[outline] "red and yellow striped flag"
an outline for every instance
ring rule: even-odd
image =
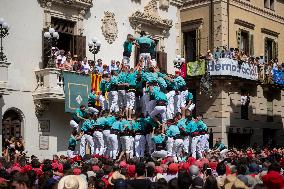
[[[102,79],[102,75],[98,74],[92,74],[91,77],[91,88],[96,91],[97,96],[100,91],[100,83]],[[98,106],[100,106],[100,103],[98,102],[95,104]]]

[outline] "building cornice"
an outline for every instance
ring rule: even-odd
[[[43,8],[48,8],[54,5],[57,5],[67,7],[74,9],[82,10],[84,11],[88,11],[93,5],[93,0],[38,0],[38,1]]]
[[[243,20],[237,19],[236,19],[234,23],[247,28],[254,30],[255,26],[255,24],[250,23]]]
[[[261,28],[261,32],[271,36],[278,37],[280,33],[276,32],[266,28]]]
[[[171,0],[170,3],[172,5],[178,7],[182,7],[184,3],[184,0]]]
[[[284,17],[281,16],[274,13],[273,11],[260,8],[248,2],[245,2],[241,0],[230,0],[230,4],[246,10],[259,15],[274,21],[284,24]]]

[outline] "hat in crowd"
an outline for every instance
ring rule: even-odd
[[[63,176],[65,177],[61,178],[58,184],[58,189],[87,189],[87,184],[86,180],[85,180],[81,177],[77,175],[70,175],[66,176]]]
[[[160,173],[158,173],[154,178],[153,180],[156,182],[160,179],[163,179],[161,178],[165,179],[164,175]]]
[[[193,157],[189,157],[187,161],[190,165],[194,163],[192,162],[195,162],[197,160]]]
[[[76,175],[80,175],[81,173],[81,169],[77,168],[73,169],[73,174]]]
[[[134,177],[136,173],[136,166],[134,165],[129,165],[127,168],[127,173],[129,177]]]
[[[183,170],[188,170],[190,166],[190,164],[186,162],[182,162],[184,163],[180,163],[180,167],[179,168]]]
[[[197,177],[193,179],[191,189],[202,189],[204,184],[204,182],[202,178],[198,177]]]
[[[113,174],[109,177],[108,181],[110,185],[114,185],[115,180],[121,179],[125,180],[125,176],[121,174],[117,171],[113,172]]]
[[[148,162],[146,166],[147,167],[151,167],[155,168],[155,163],[153,162]]]
[[[168,172],[171,174],[173,174],[173,175],[178,173],[179,169],[179,164],[175,163],[171,163],[168,168]]]
[[[209,162],[208,166],[209,164],[209,166],[212,170],[216,170],[218,163],[216,162]]]
[[[95,173],[96,172],[100,170],[100,167],[96,165],[94,165],[93,167],[92,165],[92,169]]]
[[[191,165],[189,169],[189,173],[192,178],[194,178],[198,176],[199,174],[199,168],[195,165]]]
[[[119,165],[120,168],[126,168],[127,167],[127,163],[125,161],[121,161]]]
[[[266,175],[262,177],[263,182],[268,188],[269,189],[279,188],[279,189],[284,187],[284,178],[278,173],[280,172],[273,171],[269,171]]]
[[[164,171],[162,167],[160,166],[156,166],[155,169],[156,174],[157,173],[161,173],[161,175]]]
[[[87,171],[87,176],[88,178],[92,177],[96,177],[96,173],[93,172],[95,171]]]

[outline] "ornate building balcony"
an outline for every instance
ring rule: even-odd
[[[62,101],[65,99],[63,81],[62,73],[60,69],[50,68],[47,68],[36,71],[35,71],[37,82],[37,87],[33,94],[34,100],[41,100],[58,101]]]
[[[8,86],[8,68],[10,64],[11,63],[4,62],[0,62],[0,96],[3,95],[7,94],[9,89]]]

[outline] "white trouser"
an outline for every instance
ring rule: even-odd
[[[103,133],[104,145],[104,154],[107,156],[111,155],[110,154],[110,148],[109,150],[110,142],[110,130],[108,129],[109,130],[105,130],[101,133]]]
[[[181,139],[176,139],[175,138],[174,143],[173,147],[174,145],[173,150],[173,156],[181,157],[181,153],[183,148],[183,140]]]
[[[167,121],[166,110],[166,106],[156,106],[152,112],[150,113],[150,117],[153,118],[157,115],[160,114],[161,116],[162,122],[166,122]]]
[[[202,154],[203,150],[202,145],[202,141],[201,141],[203,137],[203,135],[200,135],[198,138],[198,140],[196,148],[197,153],[198,157],[198,158],[202,158],[203,156],[203,152]]]
[[[99,96],[99,101],[102,109],[103,111],[109,108],[106,107],[108,107],[107,102],[104,96],[102,95]]]
[[[152,134],[148,134],[147,133],[146,138],[148,149],[148,153],[149,155],[152,154],[152,153],[154,149],[154,145],[152,139],[153,135]]]
[[[178,113],[176,112],[181,112],[180,105],[180,95],[175,95],[174,98],[174,114]]]
[[[181,91],[180,95],[179,96],[180,100],[180,104],[181,108],[185,108],[186,106],[186,101],[188,94],[188,90],[184,90],[186,91]]]
[[[189,153],[189,152],[191,148],[190,149],[191,140],[191,136],[185,136],[183,140],[183,148],[184,152]]]
[[[116,91],[110,91],[108,97],[109,104],[109,108],[110,112],[119,112],[118,101],[118,92]]]
[[[67,150],[67,157],[70,158],[74,158],[77,154],[76,155],[75,151],[69,150]]]
[[[130,158],[133,158],[133,146],[134,138],[131,136],[122,136],[121,139],[122,146],[122,150],[126,152],[128,155],[129,153]]]
[[[118,154],[118,146],[119,148],[118,143],[118,136],[115,134],[110,134],[109,139],[110,139],[110,143],[108,147],[110,150],[110,158],[115,159],[116,159],[116,158]]]
[[[125,108],[126,104],[126,91],[124,90],[118,90],[118,105],[120,109],[121,109]]]
[[[126,108],[130,109],[134,109],[136,97],[135,99],[135,93],[133,92],[127,92],[126,97]]]
[[[195,104],[193,102],[188,108],[188,109],[191,113],[194,109],[195,107]]]
[[[79,124],[73,120],[70,121],[70,127],[71,125],[72,129],[76,129],[78,133],[79,129]]]
[[[146,139],[144,135],[136,135],[134,139],[135,149],[135,156],[138,157],[144,157],[145,149]]]
[[[150,53],[142,53],[139,55],[139,59],[140,61],[142,57],[144,61],[144,66],[148,68],[149,67],[148,63],[149,64],[148,60],[151,60],[151,56]]]
[[[155,151],[150,155],[154,158],[163,158],[167,156],[168,154],[168,152],[164,150],[160,150],[162,151]]]
[[[200,146],[202,154],[203,152],[207,152],[209,149],[209,140],[208,142],[209,138],[209,134],[203,134],[205,135],[201,135],[200,138]]]
[[[154,100],[149,100],[146,105],[146,110],[148,114],[152,114],[150,113],[154,110],[156,103],[156,101]]]
[[[167,115],[167,119],[173,119],[174,113],[174,104],[168,104],[167,107],[167,113],[166,111]]]
[[[199,136],[196,136],[192,138],[191,147],[191,149],[192,157],[196,158],[197,149],[198,139],[199,141]]]
[[[94,144],[93,137],[91,135],[85,134],[84,134],[81,139],[80,142],[80,156],[83,157],[85,156],[86,143],[88,143],[90,147],[91,153],[92,154],[94,154]]]
[[[104,153],[104,142],[103,133],[100,131],[95,131],[93,135],[95,144],[95,154],[103,155]]]
[[[92,107],[88,107],[88,111],[91,113],[96,114],[100,113],[99,112],[96,108]]]
[[[129,66],[130,64],[130,58],[127,56],[123,56],[123,63],[125,66]]]
[[[142,111],[145,116],[147,115],[148,111],[147,106],[149,102],[150,97],[149,96],[147,93],[144,93],[142,97]]]
[[[173,156],[173,151],[174,143],[174,139],[172,137],[168,137],[166,144],[167,151],[169,156]]]

